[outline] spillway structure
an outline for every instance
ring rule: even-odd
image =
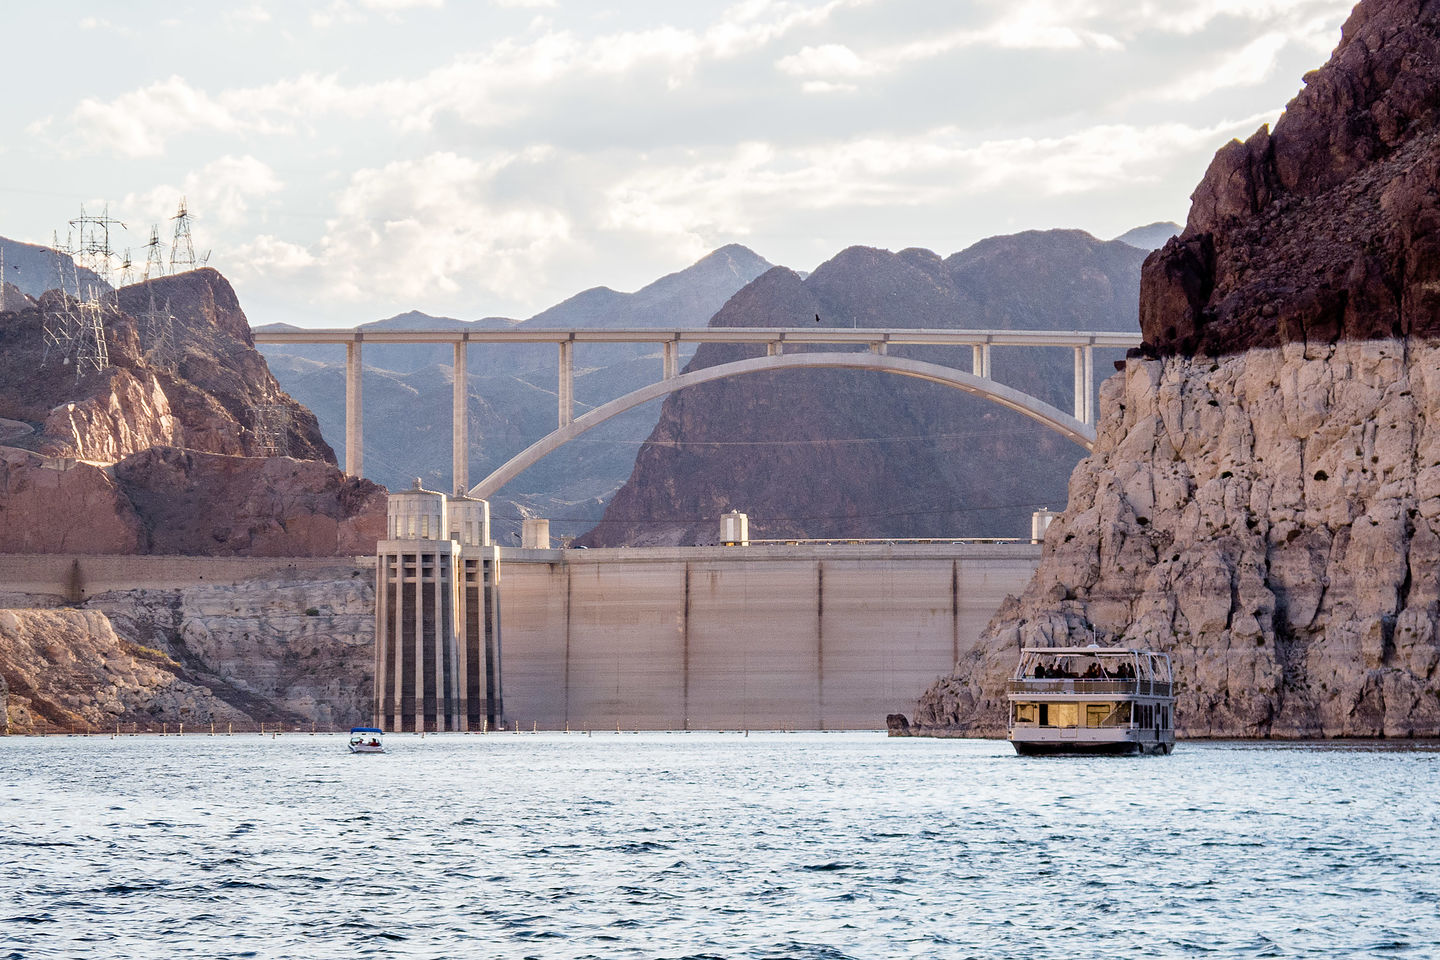
[[[498,549],[491,544],[489,502],[422,489],[418,480],[412,489],[389,494],[386,537],[377,544],[376,574],[375,724],[387,730],[409,732],[499,729],[504,725],[501,646]]]

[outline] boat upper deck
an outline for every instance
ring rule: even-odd
[[[1126,648],[1109,648],[1092,645],[1085,647],[1024,647],[1013,677],[1006,683],[1009,696],[1071,697],[1173,697],[1173,671],[1168,655],[1152,651]]]

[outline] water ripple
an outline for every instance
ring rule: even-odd
[[[388,756],[352,759],[337,736],[0,739],[0,927],[1,958],[419,957],[656,958],[671,960],[909,957],[1428,957],[1440,936],[1440,820],[1433,796],[1436,753],[1372,745],[1183,744],[1173,757],[1153,761],[1020,759],[992,741],[891,741],[875,734],[705,734],[392,737]]]

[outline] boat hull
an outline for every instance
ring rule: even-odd
[[[1076,755],[1103,756],[1167,755],[1173,751],[1174,742],[1155,742],[1143,743],[1132,741],[1083,742],[1024,741],[1011,740],[1017,754],[1024,756],[1053,756]]]
[[[362,744],[352,744],[349,748],[351,753],[359,754],[362,753],[385,753],[384,746],[373,746]]]

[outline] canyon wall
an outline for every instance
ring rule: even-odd
[[[1133,360],[1104,386],[1098,444],[1070,478],[1070,507],[1048,530],[1039,571],[1018,600],[1010,600],[954,673],[927,692],[916,715],[922,728],[1004,735],[1004,685],[1022,646],[1108,643],[1169,651],[1177,670],[1177,724],[1181,736],[1399,736],[1440,733],[1440,623],[1440,344],[1394,339],[1308,347],[1293,344],[1214,359]]]
[[[1177,730],[1181,736],[1440,736],[1440,427],[1440,132],[1440,3],[1423,0],[1365,0],[1356,6],[1330,63],[1312,74],[1275,127],[1222,147],[1195,193],[1187,230],[1148,258],[1142,270],[1140,314],[1145,343],[1102,388],[1098,443],[1071,476],[1067,509],[1047,533],[1040,567],[1021,597],[1007,600],[977,644],[917,704],[916,719],[922,733],[1002,735],[1006,724],[1003,684],[1024,645],[1101,643],[1166,650],[1177,664]]]

